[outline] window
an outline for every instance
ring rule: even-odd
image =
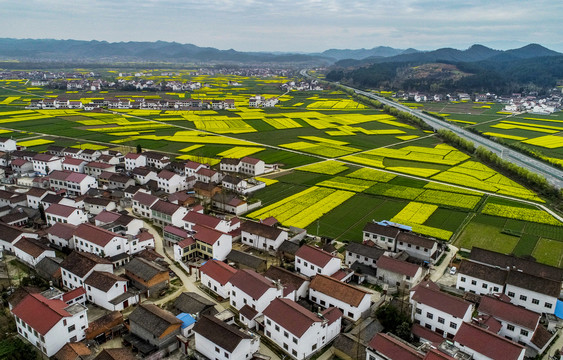
[[[289,336],[288,332],[286,331],[284,331],[284,337],[288,338]]]
[[[279,326],[277,325],[275,325],[275,330],[279,332],[280,330]]]
[[[288,345],[285,343],[283,343],[283,348],[286,350],[288,350]]]
[[[271,321],[268,319],[266,319],[266,323],[269,325],[271,325]]]
[[[485,283],[483,283],[482,286],[482,288],[487,289],[488,285]]]
[[[444,324],[445,323],[445,319],[441,317],[438,317],[438,321],[440,324]]]
[[[524,295],[520,295],[520,300],[525,301],[527,300],[527,296]]]
[[[228,360],[229,356],[229,353],[225,352],[224,353],[225,356]]]
[[[552,304],[547,302],[546,302],[544,306],[549,309],[553,308],[552,307]]]
[[[315,296],[311,296],[311,300],[314,302],[317,302],[317,298]]]
[[[453,322],[450,322],[450,327],[454,329],[458,328],[457,327],[457,324]]]
[[[349,310],[348,315],[349,317],[353,318],[354,316],[353,312],[350,312]]]
[[[317,344],[313,344],[312,347],[312,351],[316,350],[317,346]]]
[[[512,292],[509,291],[507,295],[510,297],[514,297],[516,295],[514,294],[516,293]]]
[[[472,285],[476,285],[477,284],[476,280],[472,280],[471,283]]]
[[[298,354],[296,350],[292,349],[292,353],[296,358]]]
[[[420,308],[416,308],[415,312],[417,313],[415,314],[422,314],[422,310]]]
[[[499,288],[495,286],[493,289],[494,292],[498,292],[499,290]]]
[[[75,330],[75,325],[72,325],[68,327],[68,331],[69,333]]]
[[[298,344],[298,341],[296,337],[293,337],[293,343]]]
[[[220,353],[220,351],[218,347],[215,347],[215,352]]]
[[[537,299],[532,299],[532,303],[536,305],[540,304],[539,303],[539,300]]]
[[[429,319],[433,319],[433,314],[428,312],[427,311],[426,317]]]
[[[524,336],[528,336],[529,332],[527,330],[521,329],[520,332],[520,334]]]
[[[507,324],[507,330],[512,331],[514,331],[515,327],[513,325],[509,324]]]

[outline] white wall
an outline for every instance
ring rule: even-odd
[[[510,284],[506,284],[505,293],[507,295],[511,298],[511,302],[516,305],[525,307],[529,310],[539,313],[547,313],[554,314],[557,300],[557,298],[518,287]]]
[[[341,267],[341,259],[334,257],[322,268],[307,261],[297,256],[295,258],[295,270],[306,276],[311,277],[320,274],[330,276],[337,272]]]
[[[469,292],[475,293],[481,295],[486,294],[497,293],[501,293],[504,288],[504,284],[498,284],[470,276],[458,272],[456,283],[456,288],[464,291]]]
[[[354,321],[358,320],[365,311],[368,311],[371,305],[371,294],[367,294],[363,297],[361,302],[357,307],[334,298],[327,294],[322,293],[316,290],[309,288],[309,300],[310,300],[324,308],[335,307],[339,308],[343,313],[345,317],[353,319]]]

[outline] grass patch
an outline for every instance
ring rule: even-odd
[[[548,264],[553,266],[560,267],[563,261],[563,242],[553,240],[544,238],[541,238],[538,242],[532,254],[536,259],[537,261]]]
[[[504,234],[499,230],[502,230],[498,226],[489,225],[473,221],[467,225],[455,244],[457,246],[461,248],[470,249],[474,246],[506,254],[511,253],[520,239],[517,237]],[[504,222],[500,219],[499,224]]]
[[[538,235],[528,234],[524,234],[520,239],[517,244],[513,251],[514,255],[521,256],[528,255],[532,254],[534,250],[539,239]]]

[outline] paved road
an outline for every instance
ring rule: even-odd
[[[473,142],[477,146],[482,146],[493,152],[505,160],[513,163],[545,177],[547,181],[559,189],[563,188],[563,171],[560,170],[535,159],[510,149],[502,145],[456,126],[445,121],[440,120],[426,114],[419,110],[415,110],[408,107],[372,93],[345,86],[357,93],[378,101],[402,111],[407,112],[423,120],[435,130],[444,129],[450,130],[459,136]],[[301,75],[310,77],[305,70],[301,70]]]

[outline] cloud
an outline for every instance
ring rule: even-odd
[[[560,43],[555,37],[563,31],[563,2],[541,0],[531,3],[518,0],[499,0],[495,1],[477,0],[470,2],[419,0],[376,1],[370,0],[275,0],[269,1],[247,0],[219,0],[208,2],[189,0],[124,0],[117,2],[106,0],[34,0],[22,1],[0,0],[3,10],[0,16],[0,34],[5,37],[26,38],[57,38],[92,39],[112,41],[149,41],[162,40],[246,51],[320,51],[330,48],[356,48],[386,45],[402,48],[413,47],[421,49],[430,49],[447,46],[466,47],[474,43]]]

